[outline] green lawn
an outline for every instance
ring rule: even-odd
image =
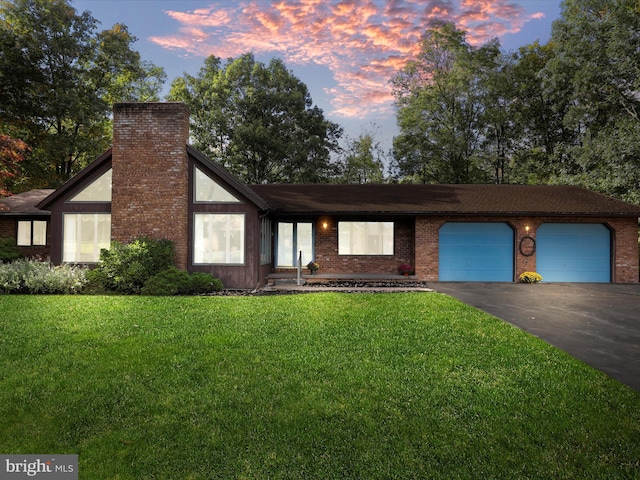
[[[80,479],[467,479],[595,479],[640,478],[640,394],[525,333],[449,297],[434,293],[358,294],[320,293],[273,297],[184,297],[0,296],[0,453],[79,454]]]

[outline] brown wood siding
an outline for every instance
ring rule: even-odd
[[[192,157],[189,162],[189,185],[190,199],[189,203],[188,250],[188,270],[192,272],[205,272],[213,275],[221,280],[225,288],[236,289],[252,289],[263,284],[265,275],[261,273],[260,256],[260,212],[255,205],[236,191],[222,179],[204,165],[196,162]],[[194,256],[193,248],[194,244],[194,219],[196,213],[232,213],[245,214],[245,242],[244,265],[218,265],[194,264],[193,260]],[[241,201],[238,203],[194,203],[194,167],[197,163],[200,169],[206,172],[213,179]]]

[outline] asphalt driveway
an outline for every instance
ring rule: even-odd
[[[538,337],[640,392],[640,285],[626,285],[575,283],[544,283],[533,285],[513,283],[453,283],[429,283],[430,288],[449,295],[514,325]]]

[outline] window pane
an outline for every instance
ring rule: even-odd
[[[338,251],[339,255],[392,255],[394,250],[393,235],[394,231],[393,226],[393,222],[338,222]]]
[[[280,222],[278,225],[278,248],[277,252],[278,266],[294,266],[294,262],[293,257],[294,253],[293,223],[284,223]]]
[[[33,221],[33,245],[46,245],[46,237],[47,221]]]
[[[239,203],[239,200],[199,169],[195,167],[195,202],[211,202],[234,203]]]
[[[64,231],[63,236],[63,261],[75,263],[97,263],[99,260],[100,250],[104,248],[106,249],[110,248],[111,214],[64,214],[63,227]]]
[[[313,246],[312,223],[297,223],[297,250],[302,252],[302,260],[301,265],[304,266],[314,260],[313,253]]]
[[[271,231],[272,230],[271,221],[267,218],[263,218],[261,222],[261,248],[260,257],[262,265],[267,264],[271,262],[272,253],[271,252],[272,248],[272,244],[271,240],[272,236]]]
[[[112,170],[110,169],[95,180],[76,195],[69,200],[72,202],[110,202],[112,197],[111,195],[112,187]]]
[[[199,264],[244,264],[244,247],[245,241],[244,214],[196,214],[194,222],[194,263]]]
[[[31,229],[32,221],[18,221],[17,242],[17,246],[31,246]]]

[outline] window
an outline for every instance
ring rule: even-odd
[[[46,245],[46,239],[47,221],[34,221],[28,220],[26,221],[18,221],[17,230],[17,246],[42,246]]]
[[[196,167],[195,170],[195,202],[222,203],[238,203],[240,201],[202,171]]]
[[[112,170],[110,169],[99,177],[69,200],[71,202],[110,202],[112,197],[111,193],[112,191]]]
[[[244,264],[245,226],[244,214],[219,214],[197,213],[195,217],[194,228],[194,264]]]
[[[111,215],[94,213],[74,214],[67,213],[63,215],[63,261],[73,263],[98,263],[101,249],[108,249],[110,246],[111,224]]]
[[[304,266],[314,259],[313,240],[313,223],[279,222],[277,228],[277,267],[296,267],[299,254],[302,252],[302,260],[301,265]]]
[[[338,255],[393,255],[394,249],[394,226],[393,222],[338,222]]]
[[[261,244],[260,257],[261,265],[269,264],[272,260],[272,225],[271,220],[265,217],[261,222]]]

